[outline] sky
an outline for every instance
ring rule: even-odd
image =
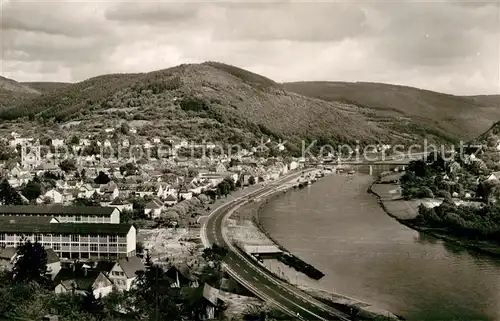
[[[334,81],[360,81],[381,82],[405,85],[454,94],[467,95],[500,93],[500,0],[480,1],[349,1],[326,2],[312,1],[235,1],[231,2],[201,1],[61,1],[37,1],[2,0],[1,20],[1,75],[19,81],[52,81],[75,82],[106,73],[145,72],[167,68],[183,63],[197,63],[205,61],[217,61],[234,65],[266,76],[278,82],[315,80]]]

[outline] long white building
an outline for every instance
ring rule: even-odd
[[[0,217],[5,216],[38,217],[48,217],[57,219],[60,223],[107,223],[116,224],[120,223],[120,210],[114,207],[88,206],[73,206],[51,205],[42,206],[24,205],[11,205],[7,206],[0,206]]]
[[[88,259],[92,260],[109,259],[136,256],[136,229],[131,224],[119,224],[119,210],[111,207],[75,207],[53,206],[0,206],[0,247],[16,247],[28,240],[41,243],[44,247],[53,249],[61,259]]]

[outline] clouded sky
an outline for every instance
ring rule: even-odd
[[[123,72],[144,72],[171,67],[179,64],[213,60],[231,64],[259,73],[279,82],[306,80],[369,81],[393,83],[458,94],[500,93],[500,0],[492,0],[488,2],[428,1],[411,2],[407,1],[298,2],[242,1],[225,2],[149,1],[35,1],[2,0],[1,22],[1,75],[21,81],[80,81],[100,74]]]

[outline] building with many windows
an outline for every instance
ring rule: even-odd
[[[120,210],[114,207],[88,206],[73,206],[51,205],[43,206],[21,205],[11,205],[7,206],[0,206],[0,217],[10,216],[33,217],[45,217],[54,218],[61,223],[109,223],[116,224],[120,223]]]
[[[69,223],[47,215],[9,216],[0,216],[0,247],[16,247],[26,240],[37,241],[47,248],[52,248],[58,254],[61,259],[88,259],[92,260],[109,259],[115,259],[136,256],[136,230],[134,226],[128,224],[92,223]]]

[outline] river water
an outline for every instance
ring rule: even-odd
[[[305,189],[290,192],[268,203],[260,216],[261,223],[277,242],[327,275],[318,282],[311,281],[312,286],[327,291],[341,294],[367,302],[413,321],[476,320],[500,320],[500,260],[481,255],[419,233],[402,225],[390,217],[380,208],[375,197],[366,192],[372,178],[366,175],[347,176],[343,175],[329,175]]]

